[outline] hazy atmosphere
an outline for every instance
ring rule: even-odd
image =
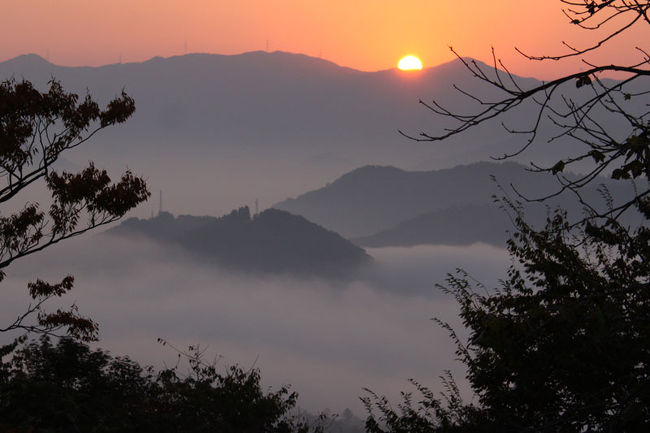
[[[3,4],[0,20],[0,330],[0,432],[141,431],[360,433],[507,431],[643,431],[650,426],[650,330],[647,325],[649,272],[650,84],[650,3],[621,1],[485,2],[376,1],[137,1],[28,0]]]
[[[496,273],[508,262],[504,251],[481,244],[467,248],[436,246],[367,250],[376,260],[376,269],[366,271],[353,281],[342,283],[288,276],[261,278],[194,263],[180,251],[164,250],[152,243],[114,241],[95,237],[57,248],[13,268],[6,281],[7,292],[1,313],[8,316],[29,301],[23,289],[38,265],[40,278],[57,280],[69,273],[75,275],[77,289],[71,299],[101,324],[101,345],[118,354],[124,353],[157,366],[174,363],[176,354],[155,341],[159,336],[180,347],[190,344],[206,345],[210,356],[220,356],[219,365],[239,363],[246,367],[254,365],[262,369],[266,383],[275,386],[289,383],[300,395],[301,406],[314,412],[327,408],[340,412],[347,407],[362,415],[359,399],[363,387],[370,387],[379,392],[396,393],[404,387],[409,376],[435,383],[443,369],[461,370],[453,360],[453,346],[444,330],[430,320],[434,315],[457,324],[455,301],[433,287],[433,282],[440,281],[462,261],[475,277],[493,283],[501,276]]]

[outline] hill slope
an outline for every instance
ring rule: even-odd
[[[507,233],[513,231],[513,226],[502,209],[493,204],[453,207],[420,215],[412,219],[400,223],[394,227],[379,232],[369,236],[352,239],[354,243],[366,247],[409,246],[429,244],[444,245],[468,245],[479,242],[490,244],[503,248],[508,237]]]
[[[476,217],[496,221],[498,214],[486,207],[492,202],[492,195],[500,193],[493,177],[514,198],[518,197],[509,185],[516,185],[518,191],[528,198],[542,197],[558,190],[558,185],[552,175],[529,173],[524,166],[514,163],[494,163],[482,162],[448,169],[429,171],[407,171],[391,167],[366,166],[348,173],[324,187],[278,203],[274,207],[297,214],[350,238],[362,238],[389,229],[425,214],[430,216],[410,223],[410,232],[419,226],[423,231],[425,222],[440,225],[440,228],[430,227],[420,234],[453,227],[459,223],[453,220],[460,215],[456,209],[468,206],[479,206]],[[581,212],[574,199],[566,194],[545,203],[550,206],[560,205],[577,215]],[[628,186],[602,179],[618,202],[629,196],[631,190]],[[604,203],[597,189],[599,181],[585,189],[583,196],[589,203]],[[529,209],[538,216],[537,221],[546,214],[544,205],[527,204]],[[416,236],[414,232],[407,236]],[[371,242],[367,238],[362,242]]]
[[[369,263],[370,257],[360,248],[336,234],[308,221],[304,218],[280,210],[270,209],[252,217],[248,208],[244,207],[219,218],[182,215],[177,218],[164,211],[154,218],[145,220],[131,218],[107,232],[112,235],[132,237],[143,236],[164,244],[183,248],[195,258],[231,269],[250,272],[307,274],[329,277],[338,277],[359,266]]]
[[[124,89],[136,99],[137,111],[128,122],[94,137],[93,142],[70,155],[73,163],[84,164],[90,159],[121,170],[126,163],[136,172],[146,174],[153,189],[164,189],[168,208],[194,214],[222,214],[242,203],[251,203],[256,199],[268,204],[319,186],[333,178],[362,165],[394,165],[411,170],[431,170],[482,160],[514,150],[521,140],[506,133],[498,122],[489,122],[442,143],[417,143],[398,135],[398,129],[416,135],[421,131],[436,132],[449,125],[445,120],[434,116],[417,101],[440,100],[448,107],[469,111],[471,102],[453,89],[452,83],[472,93],[499,96],[475,81],[458,60],[411,74],[395,70],[363,72],[341,67],[322,59],[281,52],[251,52],[238,55],[192,54],[167,58],[154,58],[146,62],[108,65],[100,67],[60,67],[34,55],[22,56],[0,64],[0,79],[25,77],[42,87],[54,76],[66,87],[84,94],[87,90],[104,102]],[[549,162],[555,146],[566,155],[571,145],[562,139],[553,144],[534,147],[524,155],[525,161]],[[534,115],[536,106],[530,105],[510,114],[508,123],[523,128]],[[194,192],[197,184],[211,185],[209,197]],[[535,79],[520,78],[521,86],[540,84]],[[577,92],[571,82],[567,91]],[[142,209],[142,215],[147,215],[150,209]]]

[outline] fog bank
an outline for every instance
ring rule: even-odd
[[[437,389],[440,375],[445,369],[453,370],[462,379],[462,368],[454,359],[454,347],[446,333],[430,320],[434,315],[460,328],[455,301],[435,288],[435,284],[443,282],[446,274],[461,266],[478,279],[491,286],[503,275],[509,260],[504,250],[479,244],[468,247],[427,246],[423,247],[369,249],[376,265],[353,281],[340,283],[280,276],[255,277],[193,263],[182,252],[162,249],[154,243],[119,240],[100,235],[80,238],[19,261],[8,269],[0,315],[5,323],[27,305],[26,283],[37,277],[56,281],[69,274],[75,275],[75,288],[63,301],[64,306],[75,302],[83,313],[100,323],[101,340],[97,345],[117,355],[127,354],[138,361],[160,367],[176,363],[176,352],[155,342],[159,336],[179,347],[198,343],[205,347],[208,360],[217,355],[220,365],[238,364],[261,368],[263,381],[270,386],[289,384],[300,394],[299,405],[314,412],[327,408],[340,412],[348,406],[359,414],[363,413],[359,399],[364,387],[393,396],[408,387],[407,378],[414,378]]]

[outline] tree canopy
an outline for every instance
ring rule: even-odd
[[[650,73],[650,49],[641,45],[628,48],[638,53],[638,61],[630,64],[594,64],[584,57],[612,42],[616,37],[632,28],[650,28],[650,1],[586,0],[581,1],[561,0],[563,11],[572,25],[593,34],[593,43],[584,47],[576,47],[564,41],[567,52],[551,55],[531,55],[517,48],[520,53],[532,61],[560,61],[574,57],[581,58],[585,68],[533,87],[527,87],[518,81],[503,62],[492,51],[492,68],[486,68],[476,61],[462,57],[451,49],[474,77],[496,91],[497,96],[488,98],[455,87],[459,93],[467,98],[467,106],[474,108],[462,113],[447,109],[442,101],[419,101],[435,115],[446,117],[452,121],[452,126],[440,132],[402,133],[408,137],[418,141],[439,141],[461,133],[496,118],[508,132],[521,137],[520,146],[503,155],[494,156],[499,161],[523,154],[529,147],[569,137],[577,145],[558,157],[557,162],[549,166],[532,163],[532,170],[546,172],[556,176],[562,187],[556,194],[571,190],[580,201],[580,188],[602,175],[608,175],[615,179],[646,179],[650,174],[650,115],[647,102]],[[537,114],[525,125],[509,125],[506,114],[528,103],[537,107]],[[590,211],[601,217],[615,217],[635,206],[635,200],[630,200],[603,212]],[[583,175],[576,178],[563,176],[563,172],[570,167],[585,162],[592,163]],[[621,78],[615,80],[602,76],[608,73],[618,73]],[[648,195],[647,188],[636,194],[640,198]],[[642,102],[632,109],[632,100]],[[590,207],[589,203],[581,201],[583,205]]]
[[[650,429],[650,231],[647,224],[650,217],[650,132],[648,92],[628,93],[629,83],[650,77],[650,55],[638,47],[641,58],[635,65],[589,65],[589,70],[573,73],[531,89],[521,88],[497,57],[491,75],[474,62],[463,59],[468,69],[479,79],[496,87],[507,95],[502,100],[486,101],[467,93],[482,109],[468,115],[454,114],[436,103],[427,105],[432,111],[457,120],[457,127],[437,135],[424,133],[416,139],[436,141],[457,134],[489,119],[499,117],[528,100],[540,107],[531,128],[509,129],[513,133],[526,135],[522,147],[505,158],[538,144],[541,118],[548,117],[560,136],[571,137],[586,147],[578,156],[563,155],[553,167],[532,166],[534,170],[546,171],[558,178],[562,190],[572,191],[585,207],[587,217],[572,223],[560,208],[548,216],[545,227],[536,229],[529,225],[519,204],[507,196],[499,199],[515,221],[515,233],[506,245],[514,262],[498,288],[486,288],[462,271],[452,274],[441,288],[457,298],[468,337],[462,340],[449,325],[442,323],[456,343],[458,359],[465,365],[473,396],[471,403],[465,403],[452,376],[444,376],[445,392],[440,396],[414,380],[418,397],[409,392],[397,407],[392,407],[387,398],[371,393],[363,399],[369,412],[366,427],[370,433],[399,432],[638,432]],[[601,35],[593,45],[581,49],[565,44],[569,52],[556,56],[527,56],[532,60],[560,60],[592,52],[633,26],[650,26],[648,1],[587,1],[582,2],[564,1],[571,24]],[[580,188],[604,172],[620,182],[637,179],[634,199],[599,213],[581,199]],[[592,162],[591,171],[574,181],[562,175],[566,166],[582,160]],[[609,116],[625,118],[625,132],[609,130],[593,116],[597,109]],[[590,93],[578,101],[560,95],[566,83]],[[638,213],[642,224],[626,227],[618,217],[625,211]],[[645,111],[631,112],[624,104],[633,98],[645,98]],[[604,80],[598,75],[605,71],[623,71],[628,75],[620,80]],[[612,198],[603,190],[603,198],[610,203]],[[564,109],[557,108],[558,98]]]
[[[48,337],[43,337],[38,341],[33,341],[16,351],[10,362],[0,364],[0,431],[22,432],[45,431],[54,433],[85,432],[159,432],[288,433],[305,433],[319,430],[292,413],[298,395],[284,386],[275,392],[262,388],[259,370],[253,368],[248,370],[235,366],[221,368],[217,365],[203,362],[201,347],[190,347],[188,374],[180,375],[178,366],[156,372],[150,367],[143,367],[127,357],[115,357],[100,349],[91,350],[86,344],[67,338],[62,338],[54,345]]]
[[[4,184],[0,186],[0,203],[3,207],[0,216],[0,281],[5,277],[4,269],[16,260],[44,249],[61,241],[117,220],[133,208],[148,198],[150,194],[144,180],[127,170],[117,182],[113,182],[106,171],[96,168],[92,162],[80,173],[57,172],[54,165],[64,153],[85,143],[103,129],[126,121],[135,111],[135,101],[124,92],[112,100],[102,110],[89,94],[83,98],[64,90],[59,82],[51,80],[47,91],[41,92],[28,81],[8,80],[0,83],[0,178]],[[66,276],[60,282],[51,283],[38,279],[27,284],[33,303],[8,323],[0,325],[0,332],[22,331],[50,334],[60,331],[83,340],[95,339],[98,325],[90,319],[80,315],[75,305],[66,310],[47,312],[44,305],[52,298],[62,296],[73,287],[74,277]],[[21,202],[20,193],[41,180],[52,198],[47,211],[36,202]],[[9,352],[15,345],[0,348],[0,355]]]
[[[275,391],[262,388],[259,370],[232,366],[219,369],[217,365],[204,363],[200,347],[190,347],[189,353],[179,351],[179,358],[188,361],[188,375],[179,374],[179,365],[156,372],[152,367],[143,367],[126,357],[115,357],[100,349],[91,349],[85,342],[97,340],[98,325],[91,319],[80,315],[76,306],[51,312],[46,309],[48,300],[62,296],[73,288],[74,277],[68,275],[55,284],[37,278],[28,284],[28,293],[34,302],[0,329],[0,333],[21,334],[10,344],[0,347],[0,432],[173,432],[302,433],[322,431],[319,424],[314,425],[293,414],[298,395],[285,386]],[[88,95],[81,100],[76,94],[66,92],[57,81],[51,81],[47,92],[39,92],[30,82],[10,80],[0,84],[0,177],[5,183],[0,189],[0,203],[4,204],[0,218],[0,282],[5,275],[3,270],[16,260],[42,250],[62,241],[117,220],[150,196],[145,180],[127,170],[116,183],[92,163],[79,173],[59,172],[53,167],[63,153],[83,144],[103,129],[126,121],[135,111],[135,101],[124,92],[102,108]],[[52,199],[46,211],[37,203],[20,203],[20,192],[41,180]],[[40,340],[27,339],[40,334]]]

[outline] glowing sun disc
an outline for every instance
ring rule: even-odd
[[[405,71],[412,70],[421,70],[423,67],[422,62],[417,57],[410,55],[404,57],[400,60],[398,64],[398,68]]]

